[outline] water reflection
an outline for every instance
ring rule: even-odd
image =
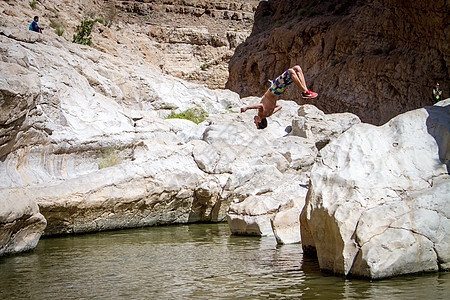
[[[366,299],[445,298],[450,290],[450,273],[442,273],[403,277],[380,281],[350,280],[321,273],[315,260],[303,258],[300,244],[277,246],[274,237],[262,238],[230,236],[227,224],[200,225],[157,227],[75,236],[42,239],[33,253],[0,258],[0,299],[78,299],[82,298],[109,299],[123,298],[130,299],[209,299],[213,298],[232,299],[292,298],[313,299],[349,299],[362,298]]]

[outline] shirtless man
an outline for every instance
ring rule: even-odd
[[[301,67],[297,65],[287,70],[273,81],[271,86],[264,95],[260,103],[241,108],[241,112],[245,112],[249,109],[258,109],[258,114],[254,118],[255,125],[259,129],[263,129],[267,127],[267,118],[281,109],[282,107],[276,104],[278,97],[282,95],[286,90],[287,86],[294,82],[302,92],[302,98],[307,99],[317,98],[318,94],[309,90],[308,90]]]

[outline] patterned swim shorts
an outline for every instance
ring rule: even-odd
[[[273,94],[277,96],[281,96],[285,91],[287,86],[291,84],[293,82],[288,69],[283,74],[277,77],[272,83],[270,90]]]

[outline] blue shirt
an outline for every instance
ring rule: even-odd
[[[36,31],[34,32],[39,32],[40,27],[38,26],[36,21],[33,20],[29,27],[29,30]]]

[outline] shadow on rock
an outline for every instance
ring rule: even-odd
[[[438,103],[434,106],[429,106],[425,108],[429,116],[426,121],[427,130],[430,135],[435,139],[438,146],[439,159],[441,163],[445,164],[447,168],[447,172],[449,173],[450,167],[450,106],[450,100],[445,100]]]

